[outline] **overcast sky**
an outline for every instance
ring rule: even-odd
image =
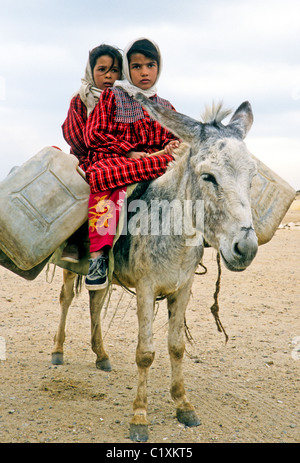
[[[163,70],[158,86],[158,95],[170,100],[178,111],[198,119],[208,103],[220,100],[233,109],[246,100],[250,101],[254,115],[254,124],[245,141],[251,152],[294,187],[300,190],[300,0],[153,0],[146,2],[131,0],[92,0],[86,1],[70,0],[0,0],[0,153],[1,159],[0,180],[4,178],[12,166],[19,165],[48,145],[56,145],[68,152],[68,148],[62,136],[61,126],[66,116],[71,96],[79,88],[90,49],[104,42],[123,48],[133,39],[144,36],[154,39],[160,46],[163,58]]]

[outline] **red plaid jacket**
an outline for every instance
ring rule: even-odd
[[[87,110],[79,95],[78,95],[71,99],[70,106],[68,112],[67,117],[62,126],[63,135],[66,141],[70,147],[70,153],[75,155],[78,158],[80,167],[84,170],[90,165],[88,154],[88,150],[85,144],[83,136],[83,131],[85,127],[87,119]]]
[[[92,193],[115,188],[134,183],[156,178],[164,173],[168,164],[174,158],[169,155],[162,155],[145,157],[141,159],[131,159],[126,157],[126,153],[133,150],[153,153],[162,149],[171,141],[177,138],[165,129],[157,122],[153,120],[140,104],[120,89],[112,88],[104,91],[101,95],[99,102],[89,117],[83,132],[84,140],[89,152],[89,157],[91,164],[86,170],[86,174]],[[174,109],[168,101],[155,96],[153,100],[169,108]]]

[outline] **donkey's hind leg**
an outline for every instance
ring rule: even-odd
[[[63,272],[63,284],[61,289],[60,298],[61,313],[59,325],[56,333],[54,339],[54,348],[52,352],[52,358],[51,362],[55,365],[63,365],[63,346],[65,339],[65,329],[66,321],[68,310],[74,297],[74,281],[76,277],[76,274],[68,270],[64,269]]]
[[[106,293],[106,289],[102,289],[104,290],[89,291],[90,303],[91,329],[91,344],[93,352],[97,355],[96,362],[96,368],[106,371],[111,371],[112,369],[110,361],[108,355],[105,350],[103,342],[100,318],[101,310],[105,299]]]

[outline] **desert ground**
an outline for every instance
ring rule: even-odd
[[[295,443],[300,441],[300,385],[299,381],[300,361],[300,197],[298,196],[270,242],[260,247],[257,256],[251,266],[243,273],[232,273],[222,267],[221,291],[219,296],[220,318],[229,338],[226,345],[223,333],[218,332],[210,308],[212,304],[217,274],[216,254],[210,247],[205,250],[204,263],[208,270],[206,275],[196,275],[187,314],[187,322],[193,341],[186,344],[184,363],[186,389],[201,421],[201,425],[194,428],[186,428],[176,420],[174,407],[169,392],[170,370],[167,348],[167,313],[165,301],[158,302],[154,325],[156,356],[150,372],[148,390],[148,418],[150,422],[149,443]],[[90,347],[90,327],[88,297],[85,288],[73,302],[68,315],[65,348],[65,363],[61,367],[50,364],[53,339],[59,320],[59,294],[62,282],[62,268],[51,269],[47,276],[46,267],[34,281],[28,281],[0,266],[0,339],[2,343],[0,366],[0,443],[129,443],[129,425],[136,388],[135,352],[137,341],[136,302],[134,296],[119,288],[113,288],[111,302],[102,315],[102,320],[105,342],[113,367],[111,372],[96,370],[95,357]]]

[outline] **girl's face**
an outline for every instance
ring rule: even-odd
[[[157,79],[158,71],[158,65],[156,61],[143,55],[144,54],[136,53],[131,55],[129,65],[129,69],[132,82],[135,86],[141,89],[146,90],[150,89],[155,83]]]
[[[93,78],[96,85],[99,89],[103,90],[106,88],[112,87],[116,80],[120,79],[120,70],[117,61],[115,60],[112,67],[112,58],[107,55],[102,55],[97,59],[96,64],[93,70]]]

